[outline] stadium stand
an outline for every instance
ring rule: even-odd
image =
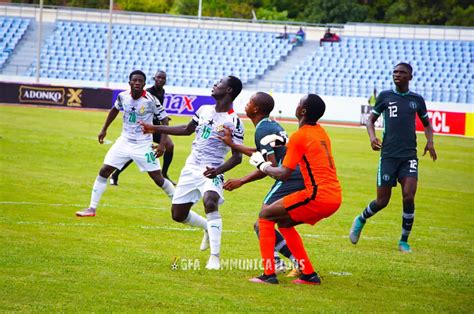
[[[28,28],[30,24],[30,20],[21,18],[11,17],[4,17],[0,16],[0,69],[2,69],[5,64],[19,42],[22,38]]]
[[[158,69],[164,69],[169,75],[168,85],[194,87],[209,87],[223,76],[231,74],[240,77],[243,83],[257,79],[278,62],[286,57],[295,46],[275,38],[274,33],[200,29],[193,28],[160,27],[131,25],[114,25],[110,75],[110,80],[114,82],[126,81],[131,70],[142,69],[150,76],[148,83],[152,83],[152,75]],[[107,37],[107,24],[63,21],[57,21],[53,36],[43,45],[41,53],[41,77],[83,80],[105,81]],[[27,73],[31,76],[35,76],[35,69],[33,64]]]
[[[376,38],[354,37],[345,37],[340,44],[326,44],[293,69],[285,79],[285,83],[277,91],[293,93],[303,93],[314,92],[324,95],[362,97],[368,97],[375,87],[378,91],[390,88],[392,80],[391,75],[391,69],[399,62],[407,62],[413,65],[415,74],[411,85],[411,89],[423,95],[426,100],[447,102],[474,103],[474,41],[418,40]]]

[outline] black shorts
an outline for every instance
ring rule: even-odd
[[[413,177],[418,178],[418,158],[414,157],[410,157],[408,158],[380,158],[379,165],[377,175],[377,187],[386,186],[391,186],[393,187],[397,185],[397,180],[407,177]]]
[[[305,185],[303,180],[290,180],[284,181],[276,181],[270,190],[267,194],[264,200],[263,204],[268,205],[292,193],[305,189]]]

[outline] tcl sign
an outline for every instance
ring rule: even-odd
[[[435,111],[428,111],[429,118],[431,122],[434,132],[437,133],[448,134],[465,135],[466,119],[466,114],[464,113],[453,112]],[[418,118],[416,121],[416,129],[419,131],[423,131],[423,126],[420,120]]]

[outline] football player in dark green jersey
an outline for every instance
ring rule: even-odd
[[[400,63],[395,66],[393,73],[394,89],[381,92],[377,98],[376,103],[367,122],[367,128],[372,149],[376,151],[382,150],[377,175],[377,198],[368,205],[359,216],[354,219],[350,233],[350,239],[353,244],[357,243],[367,219],[388,205],[391,195],[392,187],[396,186],[397,181],[401,183],[403,200],[402,233],[399,243],[399,250],[409,254],[412,250],[407,242],[414,220],[414,200],[417,187],[418,167],[416,132],[416,114],[424,125],[424,131],[427,141],[423,157],[428,151],[433,161],[438,158],[434,147],[433,136],[433,131],[423,97],[409,90],[409,82],[412,78],[412,66],[406,63]],[[384,118],[385,126],[383,134],[383,141],[377,138],[374,124],[382,113]]]

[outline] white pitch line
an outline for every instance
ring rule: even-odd
[[[83,204],[71,204],[51,203],[29,202],[25,202],[5,201],[0,201],[0,205],[25,205],[40,206],[63,207],[78,207],[82,208],[86,206]],[[126,208],[141,209],[164,210],[168,210],[169,208],[160,207],[144,206],[117,205],[104,204],[100,206],[102,207],[117,208]]]

